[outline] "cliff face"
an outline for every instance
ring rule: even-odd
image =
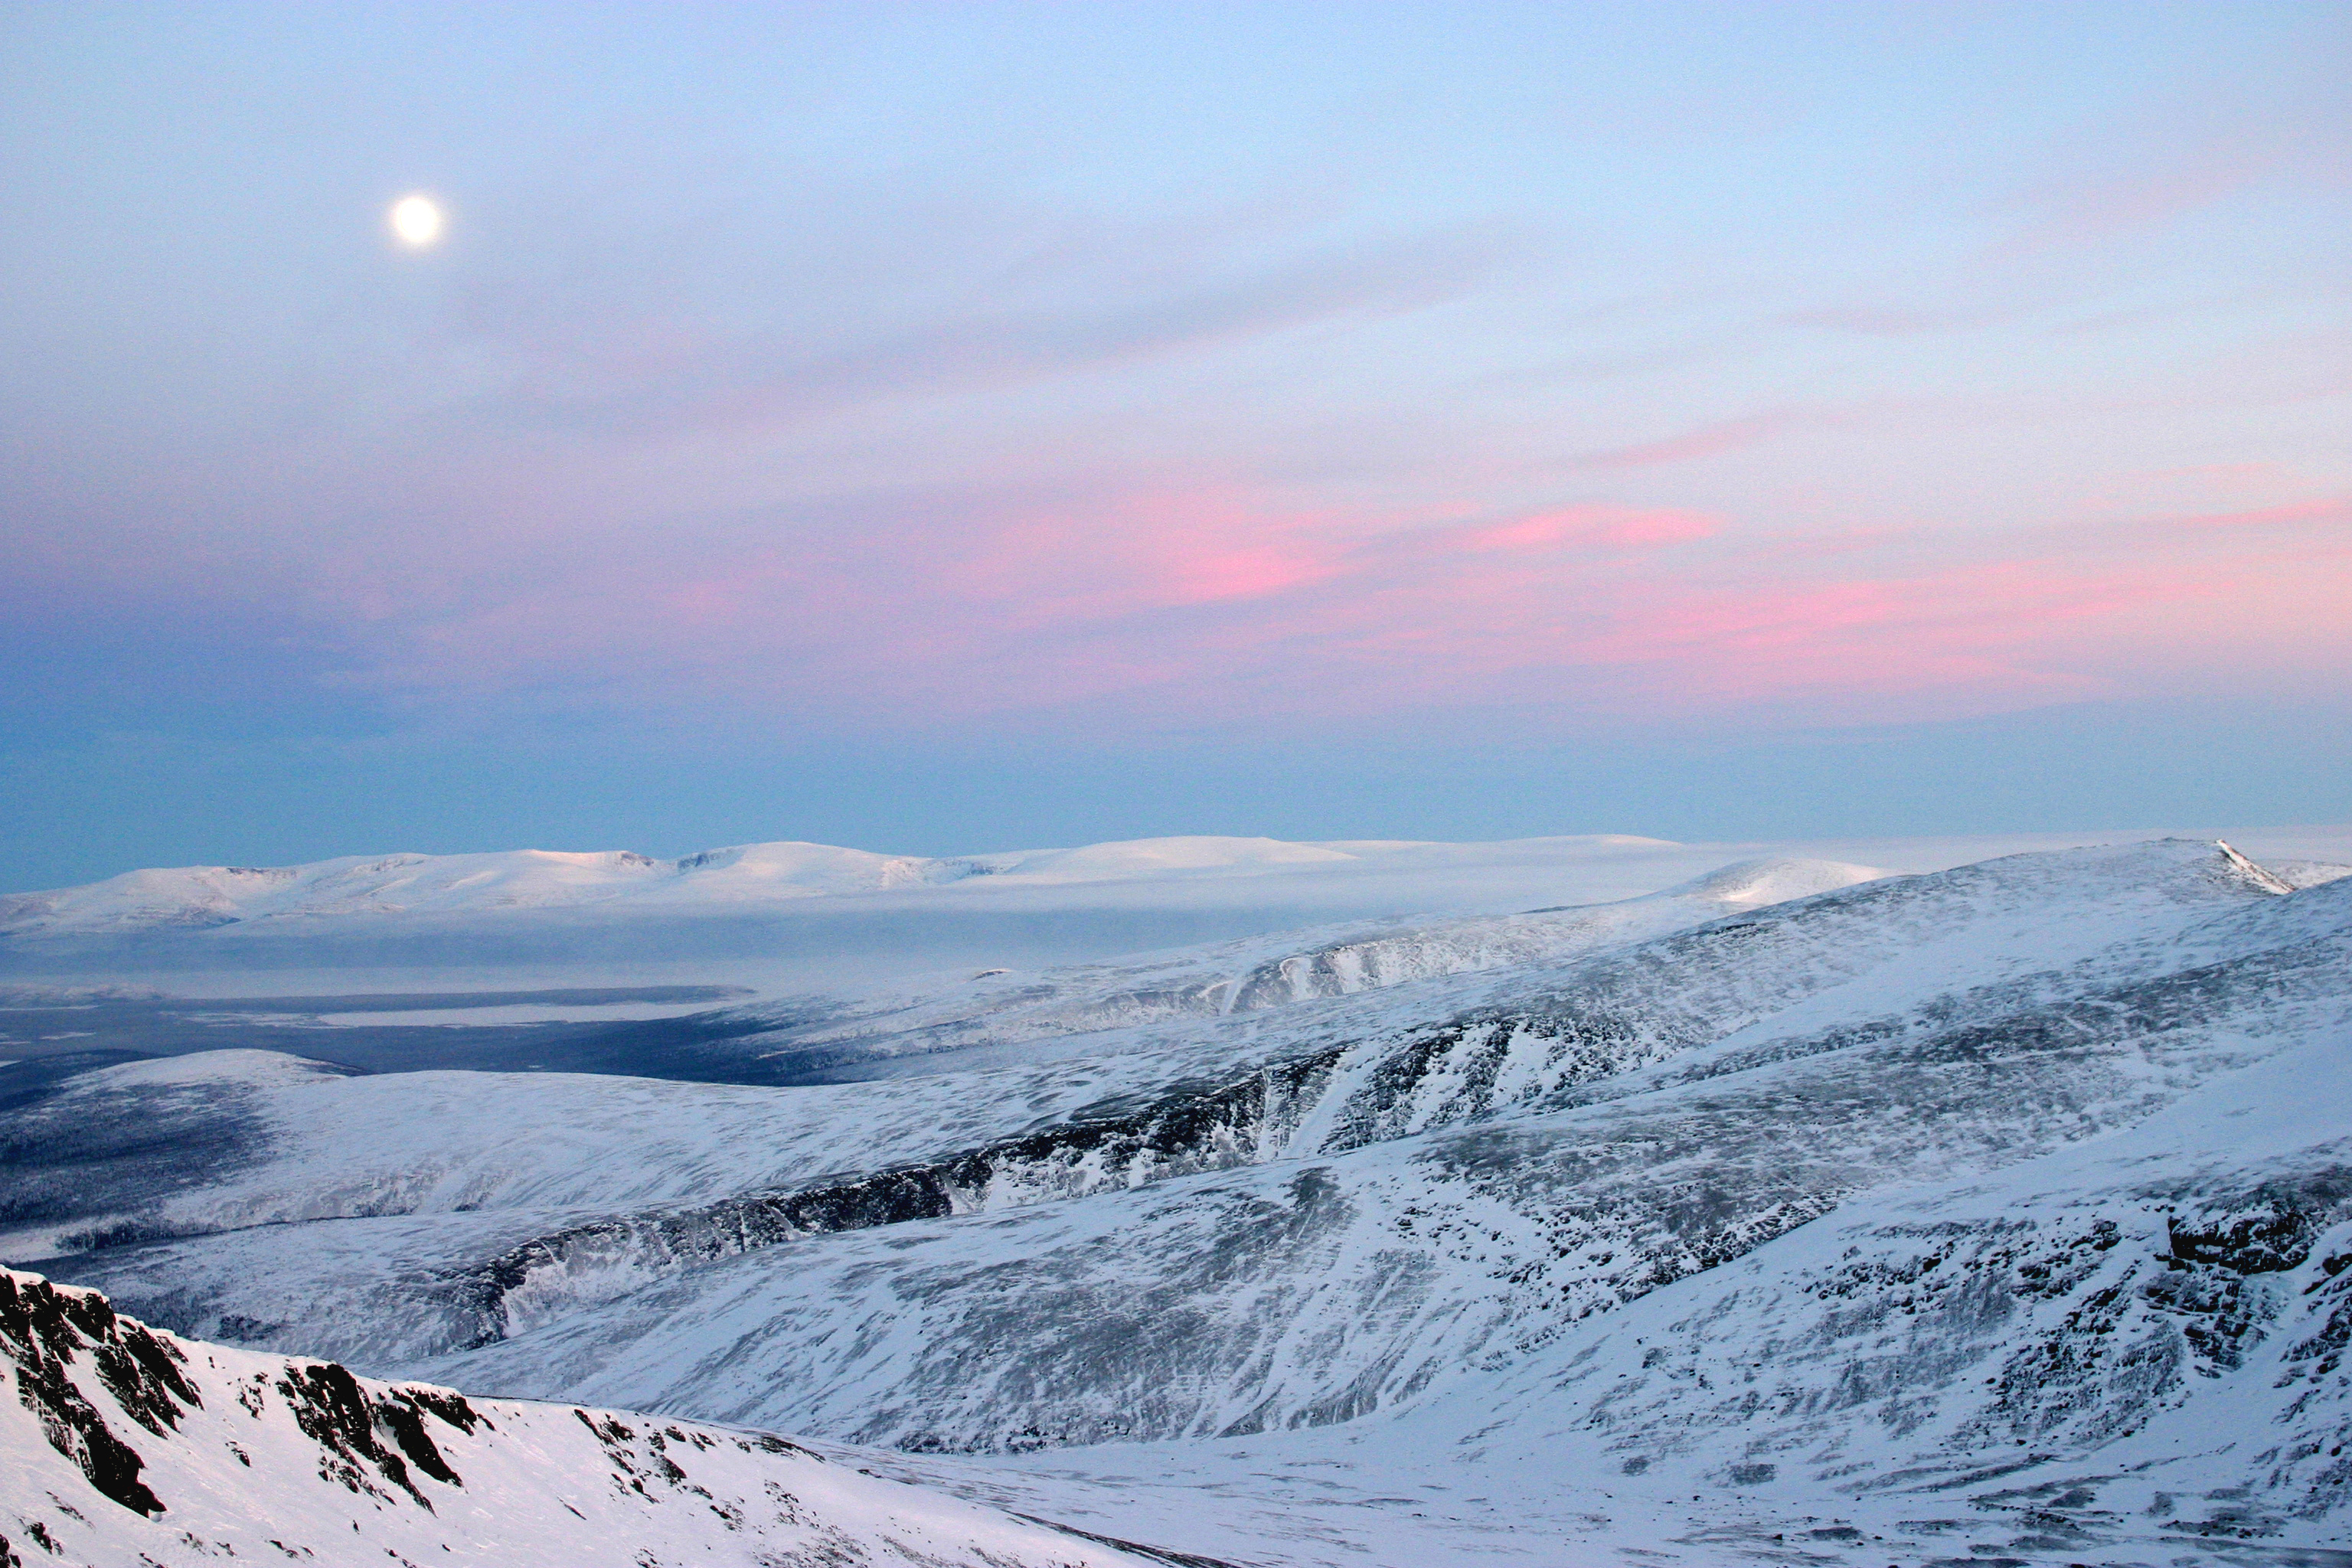
[[[0,1271],[0,1357],[12,1394],[0,1411],[0,1563],[188,1564],[241,1559],[331,1563],[760,1564],[877,1563],[1129,1567],[1163,1560],[857,1473],[779,1438],[583,1409],[468,1399],[446,1389],[361,1379],[338,1364],[249,1354],[178,1339],[117,1313],[100,1294]]]

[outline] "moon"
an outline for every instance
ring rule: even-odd
[[[423,195],[412,195],[396,201],[388,211],[389,222],[394,233],[402,243],[413,248],[421,248],[431,245],[438,239],[445,226],[444,214],[434,201]]]

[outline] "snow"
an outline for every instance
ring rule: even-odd
[[[726,902],[757,899],[805,898],[923,883],[939,876],[939,862],[811,844],[782,843],[739,847],[664,862],[632,852],[569,853],[538,850],[444,856],[412,854],[347,858],[287,868],[205,867],[135,871],[88,886],[0,900],[0,929],[26,932],[100,932],[151,927],[202,927],[298,917],[358,917],[497,910],[547,910],[622,900]]]
[[[270,1050],[245,1048],[199,1053],[127,1063],[85,1073],[73,1079],[68,1092],[76,1096],[101,1096],[111,1092],[194,1086],[232,1086],[243,1089],[301,1086],[348,1077],[348,1069]]]
[[[1021,876],[1017,856],[954,879],[802,901],[803,907],[958,900],[1107,921],[1134,900],[1297,914],[1285,928],[1030,967],[854,974],[725,1010],[745,1060],[809,1067],[786,1088],[561,1074],[346,1073],[260,1049],[212,1052],[85,1073],[0,1118],[20,1182],[0,1254],[90,1285],[223,1358],[329,1354],[369,1374],[727,1426],[783,1430],[846,1461],[1107,1536],[1250,1564],[1520,1563],[2313,1562],[2347,1545],[2352,1372],[2352,880],[2320,874],[2346,836],[2308,830],[2221,843],[2182,839],[2066,847],[1937,868],[1949,843],[1712,855],[1643,839],[1496,847],[1321,843],[1326,859],[1192,840]],[[612,1462],[516,1415],[567,1473]],[[1476,895],[1355,913],[1366,889]],[[1542,885],[1625,889],[1608,900],[1524,896]]]
[[[2084,1142],[1979,1181],[1893,1186],[1765,1244],[1739,1261],[1664,1287],[1499,1372],[1389,1416],[1254,1437],[1056,1450],[977,1463],[941,1457],[901,1458],[891,1469],[1083,1523],[1110,1517],[1207,1552],[1269,1552],[1290,1563],[1554,1560],[1548,1552],[1702,1562],[1790,1560],[1790,1550],[1872,1564],[1998,1555],[2030,1562],[2332,1562],[2340,1548],[2348,1387],[2310,1348],[2346,1316],[2352,1222],[2338,1198],[2295,1267],[2265,1274],[2179,1268],[2168,1226],[2189,1186],[2224,1194],[2302,1186],[2346,1162],[2352,1043],[2340,1037],[2285,1052],[2113,1136]],[[2212,1332],[2229,1326],[2163,1286],[2201,1271],[2256,1301],[2235,1346]]]
[[[1711,900],[1728,909],[1750,909],[1808,896],[1893,874],[1884,869],[1843,862],[1768,858],[1735,863],[1651,897],[1654,899],[1701,898]]]
[[[912,916],[1001,908],[1022,914],[1150,909],[1241,910],[1346,920],[1434,911],[1500,913],[1534,905],[1602,902],[1657,891],[1743,858],[1839,859],[1920,873],[2010,853],[2145,840],[2147,832],[2107,832],[1818,842],[1685,844],[1626,835],[1567,836],[1480,844],[1357,840],[1293,843],[1261,837],[1170,837],[1061,848],[931,857],[895,855],[793,841],[737,846],[665,860],[629,851],[576,853],[534,850],[436,856],[412,853],[345,858],[282,868],[199,867],[134,871],[80,887],[0,896],[0,936],[25,939],[152,932],[316,934],[320,926],[386,930],[431,917],[479,917],[504,930],[565,914],[673,918],[782,910],[805,919],[816,905]],[[2281,859],[2316,878],[2352,861],[2352,827],[2230,830],[2220,835],[2265,860]]]
[[[658,1568],[662,1564],[880,1563],[916,1568],[1133,1568],[1158,1560],[865,1472],[763,1436],[569,1407],[465,1399],[446,1389],[322,1377],[320,1364],[189,1342],[115,1319],[95,1295],[0,1272],[0,1356],[27,1392],[0,1405],[0,1552],[15,1563],[33,1552],[101,1568],[174,1568],[234,1560],[351,1564],[438,1563],[558,1568]],[[128,1454],[131,1477],[89,1462],[93,1448]]]
[[[667,861],[627,851],[573,853],[536,850],[442,856],[414,854],[347,858],[286,868],[201,867],[133,871],[90,885],[0,899],[0,933],[92,934],[154,928],[200,928],[307,917],[349,918],[625,905],[641,910],[724,909],[733,905],[927,888],[993,874],[1019,883],[1049,885],[1348,862],[1359,858],[1343,850],[1263,838],[1196,837],[1146,839],[1072,848],[957,858],[896,856],[803,842],[765,843],[708,850]]]
[[[1332,847],[1289,843],[1261,837],[1178,837],[1102,844],[1080,848],[1031,852],[1009,858],[997,874],[1009,878],[1040,881],[1097,881],[1178,873],[1327,864],[1357,860],[1360,855]]]

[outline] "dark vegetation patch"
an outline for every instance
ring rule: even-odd
[[[183,1014],[201,1008],[219,1013],[249,1013],[310,1016],[343,1013],[478,1008],[526,1005],[575,1006],[628,1004],[680,1005],[700,1002],[722,1003],[756,994],[750,987],[691,984],[681,985],[430,993],[385,993],[268,997],[242,997],[171,1004]]]
[[[722,1001],[741,992],[731,986],[685,986],[593,990],[365,994],[249,999],[103,1000],[53,1007],[0,1012],[0,1057],[16,1064],[0,1069],[0,1111],[36,1104],[74,1074],[124,1061],[234,1048],[265,1049],[331,1061],[370,1073],[434,1070],[564,1071],[710,1082],[782,1085],[810,1081],[794,1061],[735,1043],[778,1027],[774,1016],[752,1017],[720,1009],[662,1019],[610,1019],[508,1025],[362,1025],[304,1027],[290,1020],[327,1013],[363,1013],[535,1004],[575,1005],[627,1000],[658,1002]]]
[[[74,1050],[13,1061],[0,1068],[0,1113],[13,1111],[47,1099],[61,1083],[83,1073],[133,1061],[152,1059],[153,1053],[127,1049],[109,1048]]]
[[[106,1090],[41,1102],[0,1113],[0,1226],[47,1225],[116,1215],[109,1226],[68,1240],[72,1250],[149,1238],[151,1228],[136,1216],[178,1193],[202,1187],[264,1158],[268,1142],[250,1091],[233,1085],[174,1085]]]

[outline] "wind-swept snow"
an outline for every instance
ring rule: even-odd
[[[2305,1553],[2343,1542],[2352,1385],[2341,1352],[2352,1265],[2352,880],[2273,868],[2211,841],[2172,840],[2014,856],[1915,876],[1820,858],[1752,858],[1631,900],[1509,913],[1347,922],[1069,967],[856,984],[730,1011],[731,1048],[803,1069],[789,1088],[489,1072],[352,1075],[261,1051],[213,1053],[82,1073],[5,1117],[17,1185],[4,1246],[178,1332],[494,1394],[656,1411],[897,1450],[894,1468],[1120,1538],[1261,1563],[1515,1562],[1620,1548],[1684,1560],[2211,1562],[2252,1542]]]
[[[1300,844],[1262,837],[1174,837],[1056,848],[921,857],[790,841],[729,847],[664,859],[627,850],[362,855],[286,867],[199,867],[135,870],[83,886],[0,896],[0,936],[19,941],[243,928],[291,931],[322,920],[337,930],[433,917],[496,916],[500,930],[570,910],[666,917],[740,915],[772,907],[804,911],[811,900],[893,897],[893,907],[960,909],[1000,903],[1029,912],[1169,902],[1203,907],[1256,902],[1350,918],[1442,910],[1497,912],[1528,904],[1599,902],[1658,890],[1738,858],[1856,860],[1921,872],[2011,852],[2133,840],[2135,834],[2038,835],[1763,846],[1696,845],[1607,833],[1473,845],[1357,839]],[[2257,830],[2246,841],[2301,876],[2324,879],[2352,859],[2352,831]]]
[[[1246,1437],[1052,1450],[976,1464],[939,1456],[898,1461],[893,1469],[1097,1528],[1107,1520],[1205,1552],[1256,1552],[1284,1563],[1624,1560],[1691,1562],[2336,1563],[2352,1541],[2352,1042],[2337,1035],[2223,1078],[2126,1131],[2071,1145],[1979,1181],[1893,1187],[1846,1205],[1721,1267],[1664,1287],[1508,1364],[1390,1415]]]

